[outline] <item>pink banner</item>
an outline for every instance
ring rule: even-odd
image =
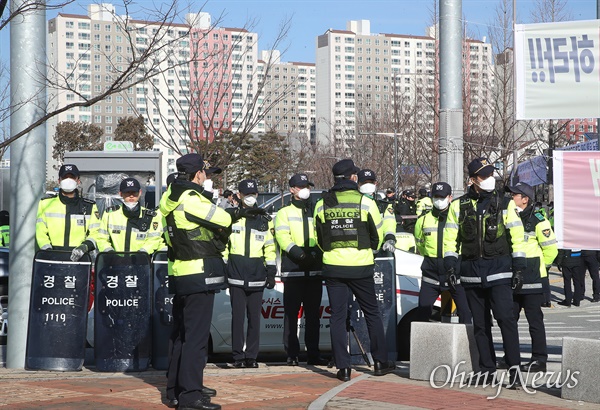
[[[563,247],[567,249],[600,249],[600,151],[584,151],[580,152],[564,152],[562,160],[563,184],[562,188],[563,210],[562,220],[563,232]],[[558,185],[554,189],[561,189]],[[555,215],[558,219],[561,215]]]

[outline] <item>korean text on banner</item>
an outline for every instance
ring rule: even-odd
[[[555,229],[559,248],[568,249],[581,249],[600,250],[600,151],[554,151]]]
[[[544,119],[595,118],[600,117],[600,20],[578,21],[516,25],[515,42],[516,86],[516,116],[518,120]]]

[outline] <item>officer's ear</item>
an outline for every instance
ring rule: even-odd
[[[350,180],[357,183],[358,181],[358,179],[357,174],[353,174],[350,176]]]

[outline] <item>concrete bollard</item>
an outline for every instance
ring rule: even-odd
[[[561,397],[565,399],[582,401],[590,403],[600,403],[600,340],[563,337],[561,378],[563,383],[561,389]]]
[[[418,380],[433,380],[439,382],[444,382],[452,378],[455,367],[458,373],[468,373],[478,368],[478,355],[474,338],[473,325],[442,323],[413,322],[411,332],[410,365],[410,378]]]

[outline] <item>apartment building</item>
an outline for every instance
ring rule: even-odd
[[[435,28],[428,28],[428,35],[422,36],[395,34],[375,34],[370,32],[370,20],[348,21],[346,30],[330,29],[317,38],[316,46],[317,90],[316,128],[317,140],[327,143],[341,145],[346,141],[354,139],[358,132],[376,131],[381,132],[393,132],[396,127],[400,126],[409,114],[421,133],[435,134],[436,121],[434,109],[438,106],[439,85],[437,81],[437,49]],[[471,109],[479,107],[480,100],[486,97],[493,80],[490,44],[470,39],[465,42],[465,82],[467,89],[467,99]]]
[[[279,52],[269,51],[259,60],[258,35],[245,29],[213,27],[209,13],[187,14],[185,23],[181,24],[135,20],[127,16],[118,16],[112,4],[93,4],[88,6],[88,15],[61,14],[48,21],[48,41],[49,79],[55,86],[48,90],[49,110],[65,106],[72,102],[88,100],[104,92],[135,58],[151,49],[156,51],[137,71],[128,77],[129,86],[89,107],[72,108],[48,121],[47,171],[50,179],[56,174],[52,153],[56,125],[62,121],[81,121],[95,124],[103,129],[105,142],[112,140],[119,118],[143,115],[148,130],[154,137],[154,149],[163,151],[163,176],[175,171],[175,162],[181,153],[187,153],[192,140],[211,140],[222,131],[260,133],[272,129],[284,133],[301,131],[308,139],[314,119],[314,63],[281,63]]]

